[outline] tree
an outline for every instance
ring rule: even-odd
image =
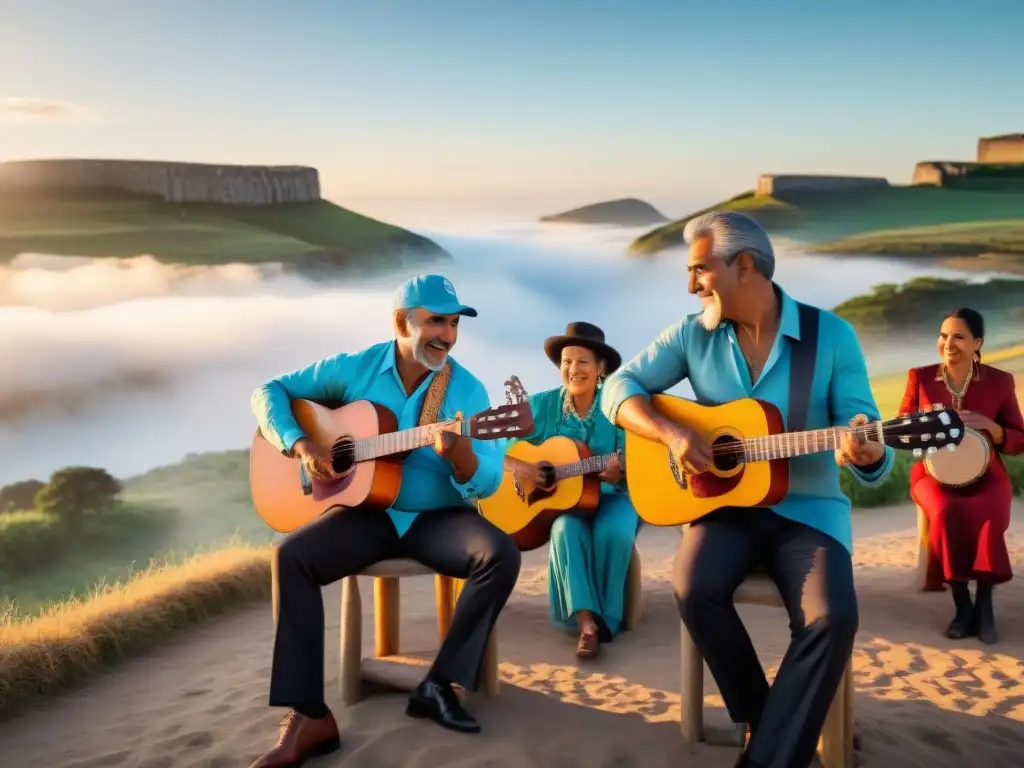
[[[104,469],[80,466],[64,468],[53,473],[48,482],[38,493],[35,498],[35,507],[41,511],[53,514],[68,520],[79,520],[85,513],[95,512],[111,505],[121,490],[121,483]]]
[[[44,487],[44,483],[35,479],[31,479],[10,484],[0,489],[0,513],[32,509],[34,505],[35,496]]]

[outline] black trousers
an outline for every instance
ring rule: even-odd
[[[675,563],[674,588],[681,617],[716,680],[732,721],[750,724],[753,733],[747,757],[762,768],[803,768],[811,764],[824,721],[852,650],[859,619],[850,552],[837,541],[811,527],[784,518],[769,509],[721,509],[692,524],[682,537]],[[750,573],[764,570],[778,586],[790,619],[791,641],[771,688],[768,683],[750,638],[733,604],[733,593]]]
[[[512,539],[471,508],[454,508],[420,513],[401,539],[386,511],[338,508],[327,513],[316,521],[288,535],[277,548],[273,564],[275,631],[269,705],[305,709],[322,707],[324,698],[324,646],[325,624],[321,587],[361,571],[380,560],[403,557],[412,558],[443,575],[467,580],[455,607],[449,632],[431,667],[431,675],[473,690],[478,688],[486,645],[491,631],[518,578],[522,555]]]

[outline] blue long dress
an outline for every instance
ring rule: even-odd
[[[624,465],[623,481],[615,486],[603,481],[597,515],[589,522],[570,515],[559,515],[552,527],[549,551],[549,599],[551,621],[565,629],[578,631],[577,612],[589,610],[598,622],[600,640],[608,642],[621,630],[624,611],[624,587],[639,522],[639,518],[628,496]],[[534,419],[534,431],[527,437],[509,440],[509,446],[522,439],[537,446],[552,436],[566,436],[584,442],[595,456],[618,451],[624,456],[624,432],[608,421],[599,408],[600,390],[596,394],[589,412],[582,420],[576,413],[570,397],[564,386],[528,395]]]

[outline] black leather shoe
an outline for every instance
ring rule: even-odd
[[[406,710],[407,716],[418,718],[428,718],[448,729],[466,733],[477,733],[481,730],[479,724],[462,706],[450,685],[436,682],[428,679],[422,682],[410,695]]]

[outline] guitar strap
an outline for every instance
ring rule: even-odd
[[[817,354],[820,315],[818,309],[802,303],[798,303],[800,340],[792,344],[790,363],[790,383],[786,432],[795,432],[804,430],[807,416]]]
[[[439,410],[446,393],[447,387],[451,377],[451,361],[446,361],[444,367],[433,378],[425,394],[418,425],[423,426],[437,422]]]

